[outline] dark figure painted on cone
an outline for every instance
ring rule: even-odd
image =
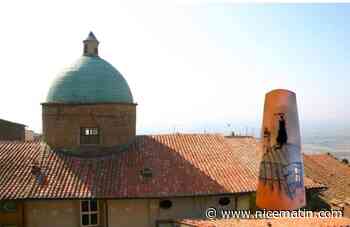
[[[277,139],[277,143],[280,147],[285,144],[286,144],[288,139],[287,134],[286,127],[286,123],[283,115],[280,115],[279,124],[278,134]]]

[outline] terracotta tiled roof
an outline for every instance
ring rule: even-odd
[[[305,171],[306,175],[316,181],[326,185],[327,189],[322,194],[323,198],[333,205],[338,206],[347,201],[350,201],[350,165],[341,162],[334,157],[330,155],[324,154],[315,154],[313,155],[304,155],[304,159]]]
[[[251,192],[256,190],[259,157],[256,153],[257,145],[256,140],[246,138],[229,140],[219,135],[197,134],[174,134],[170,135],[137,136],[134,143],[129,146],[127,150],[96,158],[82,158],[50,150],[46,145],[37,142],[27,143],[0,143],[0,199],[51,198],[119,198],[123,197],[134,198],[182,196]],[[41,173],[47,177],[41,184],[32,172],[32,163],[41,166]],[[305,177],[306,188],[318,188],[322,186]],[[145,177],[139,173],[147,167],[153,176]]]
[[[283,227],[329,227],[350,227],[350,218],[275,218],[273,219],[229,219],[207,220],[189,220],[191,219],[185,220],[175,221],[175,223],[180,224],[185,224],[180,226],[197,227]]]

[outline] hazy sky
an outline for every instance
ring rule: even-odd
[[[0,42],[1,46],[0,63],[0,118],[23,123],[37,131],[41,131],[41,102],[44,102],[50,84],[60,70],[80,57],[82,52],[82,41],[91,29],[100,41],[100,56],[115,66],[127,80],[138,105],[137,110],[138,133],[154,133],[180,131],[223,132],[228,130],[227,123],[231,123],[234,129],[242,131],[247,127],[259,129],[261,120],[265,93],[276,88],[290,89],[296,92],[302,126],[317,123],[345,125],[349,123],[350,109],[350,78],[348,74],[350,70],[350,5],[239,5],[230,3],[156,4],[90,1],[1,1],[0,6]]]

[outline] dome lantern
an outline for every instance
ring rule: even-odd
[[[83,55],[86,56],[98,56],[98,48],[99,42],[95,36],[92,31],[91,31],[86,39],[83,41],[84,45],[84,51]]]

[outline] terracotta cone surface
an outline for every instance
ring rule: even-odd
[[[262,137],[263,141],[261,144],[263,153],[263,157],[260,164],[258,188],[257,187],[256,204],[259,209],[279,210],[294,210],[305,206],[305,192],[303,179],[304,175],[304,170],[301,152],[300,132],[296,98],[295,93],[287,90],[274,90],[266,94],[264,108],[262,131]]]

